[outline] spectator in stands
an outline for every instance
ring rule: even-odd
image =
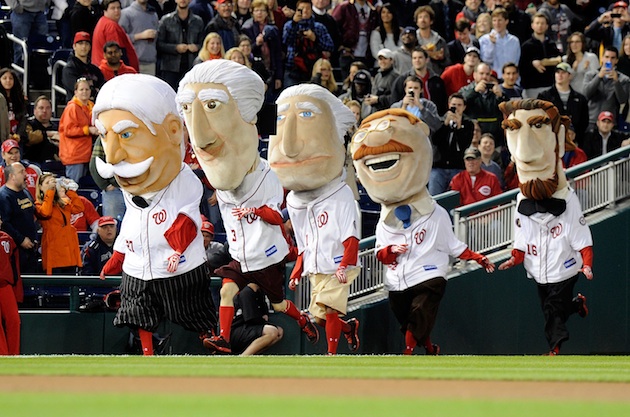
[[[456,15],[455,21],[456,25],[460,20],[465,19],[472,23],[472,27],[474,30],[474,25],[477,19],[480,14],[486,11],[486,8],[482,0],[465,0],[465,4],[461,11]]]
[[[74,88],[76,81],[81,78],[86,79],[90,85],[91,91],[90,99],[94,99],[105,81],[102,73],[96,65],[92,64],[89,60],[91,48],[91,36],[86,32],[77,32],[74,37],[73,50],[69,57],[67,66],[63,67],[62,72],[62,83],[63,87],[66,91],[66,97],[68,102],[72,100]]]
[[[107,81],[116,76],[129,73],[130,74],[136,74],[137,72],[134,68],[127,65],[122,61],[122,51],[119,45],[114,41],[109,41],[103,46],[104,57],[99,66],[99,68],[105,79]]]
[[[498,178],[492,173],[481,169],[482,160],[481,159],[481,152],[475,148],[469,148],[464,152],[465,170],[456,175],[452,180],[450,184],[450,189],[460,193],[460,205],[465,205],[472,204],[502,193],[501,187]]]
[[[222,43],[222,37],[217,33],[213,32],[206,35],[198,55],[193,62],[193,65],[195,65],[208,60],[217,59],[223,59],[225,54],[225,50]]]
[[[391,51],[395,51],[402,46],[401,32],[404,30],[399,25],[394,8],[391,3],[386,3],[381,6],[379,11],[377,23],[378,25],[370,34],[370,49],[372,57],[378,58],[378,52],[383,49],[388,49]]]
[[[71,33],[74,35],[79,32],[85,32],[92,36],[96,25],[98,21],[102,16],[103,12],[98,1],[94,0],[76,0],[71,9],[67,12],[70,18]]]
[[[340,92],[333,74],[333,69],[332,65],[330,61],[324,58],[318,59],[313,67],[311,83],[319,84],[325,88],[336,96],[338,96]]]
[[[423,97],[435,103],[439,114],[443,114],[447,108],[447,97],[445,94],[445,86],[443,81],[436,73],[429,69],[428,65],[429,55],[422,47],[417,46],[412,53],[412,64],[413,68],[408,72],[400,75],[394,84],[392,94],[392,101],[401,101],[405,94],[404,85],[405,81],[409,75],[414,75],[421,79],[423,83]]]
[[[488,64],[497,74],[501,72],[503,65],[508,62],[514,62],[516,63],[520,61],[521,49],[520,42],[518,38],[507,31],[508,15],[506,10],[499,7],[492,12],[492,31],[479,39],[482,61]]]
[[[411,113],[427,124],[432,132],[436,132],[442,124],[436,105],[428,99],[422,98],[423,88],[423,84],[421,80],[414,75],[409,75],[405,80],[404,88],[405,94],[402,100],[392,104],[390,108],[401,108]]]
[[[475,34],[475,38],[479,40],[484,34],[489,34],[492,29],[492,18],[490,14],[485,12],[479,15],[474,26]]]
[[[515,99],[522,98],[522,90],[521,86],[517,84],[519,77],[519,68],[515,63],[509,62],[504,64],[502,72],[503,77],[503,81],[500,85],[504,96],[508,99]]]
[[[97,232],[93,239],[86,243],[82,252],[82,260],[83,266],[81,270],[81,275],[87,275],[96,276],[100,275],[102,268],[112,256],[113,252],[113,247],[117,234],[117,221],[112,217],[108,216],[104,216],[97,219]]]
[[[502,5],[506,10],[508,14],[508,18],[509,22],[507,28],[509,32],[517,37],[521,44],[531,37],[532,32],[531,25],[531,18],[530,14],[526,13],[514,4],[515,0],[502,0]]]
[[[177,90],[179,81],[186,72],[190,69],[204,39],[204,31],[202,19],[190,12],[189,7],[190,0],[178,0],[176,11],[169,13],[160,20],[158,30],[157,48],[161,56],[161,76],[173,89]]]
[[[402,74],[409,72],[412,68],[412,53],[415,47],[418,45],[415,28],[409,25],[402,30],[401,37],[402,46],[394,50],[394,69],[397,73]]]
[[[630,34],[624,37],[622,43],[622,47],[619,51],[619,58],[617,66],[617,70],[625,75],[630,76]]]
[[[330,12],[331,0],[312,0],[312,9],[315,22],[320,23],[325,26],[333,42],[334,46],[333,50],[328,58],[333,63],[335,67],[339,67],[339,52],[341,44],[341,35],[337,23]],[[277,3],[276,0],[266,0],[271,10],[273,6],[277,7]],[[279,30],[282,32],[283,24]],[[287,18],[283,16],[285,22]]]
[[[444,70],[451,63],[448,50],[445,39],[432,28],[435,16],[435,12],[433,11],[432,6],[420,6],[414,13],[414,17],[418,29],[416,33],[419,45],[428,53],[430,59],[429,66],[436,74],[440,75]]]
[[[453,177],[464,169],[464,162],[463,157],[464,151],[470,147],[474,130],[474,124],[463,115],[467,105],[462,95],[454,92],[449,98],[449,109],[444,116],[444,120],[431,136],[433,148],[433,160],[428,187],[429,193],[433,196],[447,191]]]
[[[355,75],[351,83],[350,90],[338,97],[343,102],[354,100],[361,104],[361,117],[364,118],[373,112],[371,106],[365,101],[366,97],[370,94],[372,82],[370,74],[367,70],[360,70]]]
[[[145,74],[156,75],[157,51],[156,41],[159,22],[158,16],[155,8],[151,6],[147,0],[136,0],[128,7],[124,8],[121,12],[121,17],[118,23],[125,30],[131,41],[138,57],[139,63],[139,72]]]
[[[198,16],[202,19],[204,28],[210,21],[214,18],[215,14],[214,6],[210,0],[192,0],[189,7],[191,12]]]
[[[597,55],[591,52],[587,51],[587,40],[583,33],[579,32],[575,32],[569,36],[568,43],[567,54],[563,57],[563,61],[568,63],[573,68],[573,74],[571,82],[571,87],[577,92],[584,95],[584,77],[587,72],[599,68],[599,60]]]
[[[252,11],[252,18],[244,23],[242,27],[243,34],[247,35],[253,44],[251,52],[253,59],[257,61],[262,68],[255,70],[263,79],[267,85],[266,98],[266,102],[272,102],[282,87],[283,73],[284,69],[282,59],[283,48],[281,32],[269,21],[270,13],[269,7],[266,0],[254,0],[251,5]],[[264,77],[260,74],[264,68]]]
[[[26,121],[24,128],[20,133],[21,141],[24,147],[24,158],[30,161],[38,164],[45,170],[54,169],[55,162],[59,161],[58,154],[58,146],[59,136],[57,123],[52,121],[52,105],[47,96],[42,95],[36,98],[34,105],[34,116]],[[54,166],[46,166],[50,164]]]
[[[73,214],[71,218],[71,223],[74,228],[79,232],[91,232],[96,230],[98,219],[99,221],[100,216],[96,210],[93,203],[87,198],[79,194],[79,198],[83,204],[84,210],[81,212]]]
[[[58,179],[52,174],[47,173],[40,176],[37,187],[37,195],[35,205],[35,214],[43,229],[41,249],[42,249],[42,263],[45,273],[49,275],[56,274],[63,274],[76,275],[78,267],[82,266],[77,230],[72,226],[70,220],[72,215],[83,211],[84,207],[76,192],[78,185],[74,181],[62,177]]]
[[[333,10],[332,15],[338,25],[341,35],[341,51],[339,60],[342,76],[345,78],[348,74],[350,64],[355,61],[360,61],[370,67],[372,62],[372,57],[369,48],[370,33],[377,27],[378,23],[377,9],[371,3],[366,0],[345,0],[338,3]]]
[[[588,158],[584,150],[577,146],[575,128],[572,123],[567,131],[567,136],[569,140],[565,142],[565,152],[561,159],[562,159],[562,163],[565,170],[569,168],[587,161]],[[622,147],[625,144],[622,142]]]
[[[19,247],[20,268],[21,272],[26,274],[39,272],[37,245],[38,247],[37,234],[38,227],[35,222],[35,209],[33,203],[33,198],[26,190],[26,169],[21,163],[16,162],[4,168],[4,174],[6,181],[5,185],[0,188],[0,218],[3,222],[2,229],[10,235]]]
[[[521,84],[524,98],[536,98],[539,93],[553,85],[554,81],[554,69],[562,60],[561,55],[556,46],[556,42],[547,37],[548,21],[548,16],[541,12],[539,12],[533,17],[531,25],[533,32],[532,36],[528,40],[524,42],[521,48],[521,55],[519,65],[519,71],[521,75]]]
[[[561,4],[559,0],[545,0],[539,9],[539,12],[543,12],[549,17],[548,21],[549,25],[548,35],[550,39],[558,44],[558,50],[561,52],[567,50],[567,40],[572,31],[572,26],[578,19],[569,6],[565,4]]]
[[[34,198],[38,179],[42,173],[39,167],[26,161],[21,161],[21,151],[18,142],[12,139],[8,139],[2,143],[1,150],[2,148],[2,165],[0,165],[0,185],[3,185],[9,179],[5,176],[4,171],[5,167],[9,166],[20,161],[25,168],[25,176],[26,190],[29,192],[30,196]]]
[[[495,140],[491,133],[486,133],[481,135],[480,142],[478,148],[481,154],[481,168],[486,171],[490,172],[496,176],[500,184],[502,190],[505,187],[503,174],[503,170],[498,163],[494,161],[494,158],[499,156],[495,149]]]
[[[574,71],[568,63],[562,62],[556,66],[555,75],[555,82],[552,87],[540,93],[537,98],[552,102],[561,114],[569,116],[576,131],[578,144],[583,144],[583,138],[588,126],[588,119],[589,115],[588,102],[584,96],[573,89],[570,84]]]
[[[363,70],[368,70],[367,66],[361,61],[356,61],[351,64],[348,76],[344,79],[342,87],[343,91],[346,92],[350,90],[352,82],[354,78],[358,71]]]
[[[95,65],[99,65],[103,58],[103,48],[106,42],[111,41],[117,42],[123,51],[122,59],[128,65],[132,67],[137,71],[139,70],[139,61],[134,46],[125,31],[118,23],[121,17],[121,4],[120,0],[104,0],[102,4],[104,11],[104,15],[99,20],[94,30],[92,38],[91,62]]]
[[[10,132],[10,136],[14,139],[19,141],[19,130],[24,127],[27,117],[27,105],[20,80],[14,70],[7,68],[2,68],[0,71],[0,92],[6,100],[8,111],[8,115]],[[2,137],[2,140],[7,139]]]
[[[0,251],[0,312],[2,316],[0,322],[0,355],[19,355],[20,351],[20,317],[17,303],[23,302],[23,288],[21,280],[21,273],[19,267],[18,250],[17,246],[11,236],[4,232],[0,231],[0,244],[2,248]],[[2,220],[0,217],[0,228],[2,225]]]
[[[0,142],[10,138],[10,125],[8,113],[8,107],[6,99],[4,95],[0,94]]]
[[[475,67],[480,63],[480,50],[476,47],[472,46],[468,48],[464,57],[464,64],[457,63],[446,68],[441,77],[444,82],[446,92],[449,96],[459,91],[463,87],[474,81],[474,77],[473,75]]]
[[[234,298],[234,316],[231,329],[231,341],[232,353],[244,356],[248,356],[257,354],[272,346],[281,340],[283,336],[283,328],[269,323],[268,318],[269,307],[266,302],[264,294],[258,285],[254,284],[249,284],[245,288],[238,293]]]
[[[469,20],[465,18],[462,18],[455,23],[455,39],[451,41],[447,44],[447,47],[450,58],[452,64],[460,64],[464,63],[466,53],[471,46],[479,49],[479,41],[471,35],[471,24]]]
[[[48,36],[48,24],[46,14],[47,8],[50,3],[46,0],[31,0],[27,1],[21,0],[6,0],[6,4],[10,7],[11,11],[10,17],[12,30],[13,35],[20,39],[27,40],[33,35],[44,37]],[[22,47],[14,47],[14,63],[19,65],[23,64]]]
[[[462,10],[464,5],[459,0],[432,0],[429,4],[434,11],[433,28],[447,43],[454,39],[454,30],[456,17]]]
[[[246,56],[238,47],[234,47],[227,51],[225,55],[224,59],[233,61],[245,66],[251,69],[251,64],[249,60]]]
[[[615,115],[609,111],[603,111],[598,115],[595,129],[589,129],[583,139],[581,146],[589,160],[612,151],[619,148],[625,138],[617,131],[614,130],[615,124]]]
[[[204,246],[207,258],[210,259],[215,253],[223,251],[224,245],[218,242],[215,242],[214,239],[215,234],[214,231],[214,225],[209,221],[202,215],[201,231],[203,236],[204,242]]]
[[[88,165],[92,151],[93,136],[98,135],[98,131],[92,123],[92,108],[94,104],[90,99],[90,87],[88,81],[84,79],[79,79],[75,84],[73,99],[68,103],[60,119],[59,128],[60,139],[59,152],[60,159],[66,168],[66,176],[78,183],[81,178],[87,174],[88,169]]]
[[[292,19],[287,21],[283,29],[282,42],[287,51],[284,75],[284,88],[310,80],[313,66],[317,59],[332,52],[334,44],[330,35],[324,25],[316,22],[312,15],[311,0],[297,0],[296,11]]]
[[[379,69],[374,78],[370,95],[365,99],[366,103],[372,106],[373,111],[377,111],[389,108],[392,103],[392,92],[393,86],[399,75],[393,68],[393,54],[391,50],[384,48],[377,52]]]
[[[627,102],[630,96],[630,78],[627,76],[617,71],[616,67],[618,60],[618,51],[613,45],[605,48],[601,61],[601,66],[600,70],[594,69],[586,73],[584,79],[584,95],[589,101],[589,124],[592,129],[602,111],[608,111],[617,117],[621,105]]]
[[[612,46],[619,50],[622,48],[622,41],[625,36],[630,33],[630,18],[628,14],[628,5],[623,1],[617,1],[612,5],[612,9],[603,13],[588,26],[585,32],[585,36],[589,38],[603,43],[604,47]]]
[[[122,219],[125,213],[126,209],[122,193],[120,189],[119,185],[114,177],[107,179],[101,177],[96,168],[96,159],[99,158],[105,161],[105,156],[100,137],[98,137],[95,142],[90,159],[89,170],[92,178],[101,191],[102,203],[102,214],[105,216],[110,216],[116,219]]]
[[[466,102],[466,109],[465,114],[469,117],[477,120],[483,133],[488,132],[492,133],[496,141],[497,147],[504,146],[504,141],[503,130],[501,127],[502,115],[498,108],[499,103],[507,100],[499,84],[491,82],[491,69],[487,63],[483,62],[477,65],[474,74],[475,81],[459,90]]]
[[[149,0],[149,4],[154,7],[158,15],[158,19],[161,20],[164,16],[177,10],[178,5],[175,0]]]
[[[234,0],[234,9],[233,15],[238,23],[239,27],[242,27],[243,23],[252,17],[251,9],[251,5],[252,1],[250,0]]]
[[[216,7],[217,13],[204,29],[204,34],[208,34],[214,32],[219,34],[223,42],[224,48],[229,49],[238,45],[238,41],[241,30],[240,25],[233,15],[233,5],[231,0],[218,0],[216,3]]]
[[[267,82],[271,82],[270,76],[261,57],[255,57],[252,52],[252,42],[247,34],[241,34],[239,38],[239,43],[238,48],[248,60],[250,64],[250,68],[260,76],[262,80],[267,80]],[[271,98],[274,94],[273,89],[267,87],[266,96],[266,102],[272,102]],[[283,68],[282,60],[280,64],[282,70]],[[280,86],[282,81],[281,79]]]

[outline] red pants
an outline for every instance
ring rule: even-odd
[[[19,355],[20,351],[20,320],[17,303],[12,287],[9,285],[0,288],[0,355]]]

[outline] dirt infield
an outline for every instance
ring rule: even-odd
[[[380,397],[484,399],[517,399],[605,401],[630,402],[630,384],[622,383],[490,381],[470,380],[466,381],[436,380],[405,380],[329,379],[316,379],[308,386],[317,387],[318,393],[335,396]],[[0,381],[0,392],[28,392],[125,393],[123,392],[178,394],[199,394],[226,395],[244,391],[256,395],[285,395],[305,383],[305,379],[279,378],[216,378],[130,377],[83,377],[1,376]]]

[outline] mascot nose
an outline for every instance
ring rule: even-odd
[[[200,148],[204,148],[215,143],[217,138],[217,137],[210,124],[203,108],[203,103],[197,99],[195,99],[192,104],[192,110],[190,120],[190,124],[188,128],[190,132],[190,138],[193,143]]]
[[[112,132],[108,134],[108,140],[102,143],[105,152],[106,158],[106,162],[114,165],[126,159],[127,155],[125,151],[121,146],[116,134]]]
[[[299,155],[304,145],[302,140],[299,136],[296,131],[296,126],[297,126],[295,114],[291,113],[287,115],[284,125],[282,140],[280,145],[280,149],[285,156],[290,157],[295,157]]]

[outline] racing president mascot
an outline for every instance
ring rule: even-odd
[[[298,248],[298,258],[288,286],[293,290],[302,276],[309,278],[311,286],[311,299],[309,310],[319,325],[325,327],[328,355],[337,354],[339,336],[343,332],[352,353],[359,348],[358,328],[359,322],[355,317],[345,321],[338,316],[346,314],[349,286],[361,270],[357,265],[359,245],[358,218],[353,192],[345,181],[345,154],[344,137],[355,121],[353,113],[337,98],[323,87],[313,84],[302,84],[288,88],[281,93],[277,101],[278,110],[277,135],[271,137],[269,145],[269,163],[285,189],[292,190],[287,196],[287,208],[294,230]]]
[[[426,349],[427,354],[438,355],[441,347],[431,341],[430,334],[434,326],[439,305],[446,288],[446,276],[449,265],[449,255],[465,260],[475,260],[489,272],[494,272],[494,266],[486,257],[472,251],[454,235],[450,218],[447,212],[432,199],[427,188],[432,162],[432,152],[428,126],[410,113],[401,109],[390,109],[377,112],[365,118],[352,139],[351,150],[354,163],[359,178],[372,200],[381,204],[381,213],[376,229],[376,242],[377,258],[387,266],[386,287],[389,292],[389,304],[400,325],[405,338],[404,354],[411,355],[418,344]]]
[[[119,326],[138,328],[144,355],[153,354],[152,334],[164,317],[198,334],[204,339],[216,325],[216,314],[210,291],[210,279],[206,267],[199,207],[202,190],[201,182],[183,161],[183,124],[178,112],[173,89],[165,82],[153,76],[138,74],[117,76],[106,83],[100,91],[93,110],[94,123],[100,133],[106,159],[96,161],[99,174],[104,178],[115,176],[122,189],[127,209],[121,225],[121,231],[114,245],[114,254],[104,267],[101,277],[122,272],[121,293],[121,304],[113,324]]]
[[[545,333],[550,349],[547,355],[557,355],[560,351],[562,343],[569,339],[566,322],[571,314],[577,313],[584,318],[588,313],[585,297],[579,293],[574,297],[573,293],[580,270],[590,281],[593,277],[592,267],[593,263],[592,237],[574,190],[568,185],[562,166],[562,157],[567,145],[574,146],[565,135],[570,123],[569,117],[561,116],[554,104],[542,100],[529,99],[510,101],[499,105],[506,118],[503,122],[508,146],[518,174],[520,192],[517,197],[517,211],[515,215],[515,239],[511,258],[498,267],[502,271],[523,262],[528,277],[535,280],[545,320]]]
[[[216,59],[196,65],[184,77],[179,84],[177,102],[185,117],[193,149],[209,181],[216,190],[219,207],[226,231],[232,262],[214,271],[223,278],[219,313],[220,334],[204,340],[204,345],[217,353],[231,354],[230,331],[234,313],[233,297],[249,283],[256,283],[268,297],[275,311],[283,312],[295,320],[312,343],[316,343],[319,336],[316,328],[307,315],[300,313],[293,303],[284,297],[284,264],[289,248],[283,232],[283,221],[280,209],[284,194],[281,184],[267,162],[259,157],[256,121],[264,100],[264,83],[256,73],[242,65],[231,61]]]

